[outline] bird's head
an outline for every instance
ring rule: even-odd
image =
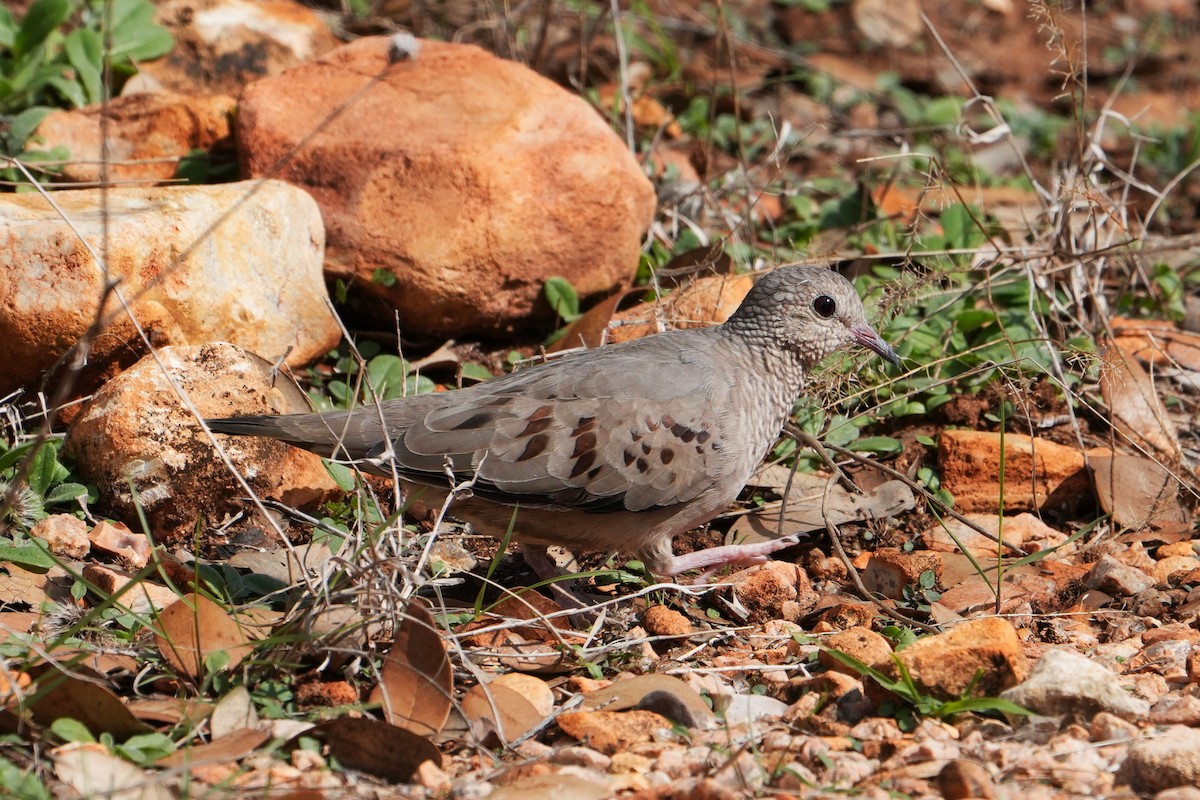
[[[729,330],[754,339],[766,339],[796,353],[807,368],[831,353],[847,345],[858,344],[868,348],[894,364],[899,364],[899,357],[868,322],[863,305],[851,283],[834,271],[817,267],[785,267],[766,274],[758,281],[725,325]]]

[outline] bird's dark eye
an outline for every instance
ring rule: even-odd
[[[829,318],[836,312],[836,303],[834,299],[827,295],[821,295],[816,298],[813,303],[813,307],[817,314],[824,318]]]

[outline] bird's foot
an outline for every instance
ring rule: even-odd
[[[797,534],[767,541],[750,544],[728,545],[709,548],[680,556],[672,556],[663,570],[664,573],[673,575],[697,569],[705,570],[696,583],[706,578],[718,568],[729,565],[753,565],[765,563],[770,560],[769,556],[776,552],[798,544],[801,538]]]

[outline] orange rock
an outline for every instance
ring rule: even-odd
[[[692,633],[692,625],[685,616],[677,611],[661,605],[655,605],[647,609],[643,615],[642,624],[650,634],[661,636],[683,636]]]
[[[947,633],[923,638],[896,653],[921,691],[944,700],[957,699],[970,687],[972,697],[994,696],[1024,680],[1030,669],[1015,628],[1007,620],[992,617],[964,622]],[[895,676],[898,672],[892,667],[885,671]]]
[[[174,177],[181,158],[196,149],[207,151],[221,145],[229,149],[228,161],[232,161],[231,118],[237,102],[229,95],[187,96],[171,94],[135,94],[76,109],[55,111],[43,120],[36,132],[47,148],[62,146],[69,151],[71,161],[64,166],[61,176],[72,182],[98,182],[101,178],[101,118],[103,114],[108,142],[107,157],[112,160],[106,175],[110,181],[162,181]]]
[[[503,332],[554,320],[542,291],[547,278],[561,275],[585,298],[611,290],[635,271],[643,235],[656,210],[655,190],[624,143],[586,102],[522,65],[468,45],[421,40],[414,56],[391,64],[389,37],[366,37],[280,75],[250,84],[240,98],[236,130],[245,174],[269,175],[286,159],[288,180],[310,191],[320,205],[328,229],[327,271],[332,278],[352,279],[358,289],[388,304],[380,314],[391,320],[398,309],[402,330],[423,336]],[[330,110],[346,104],[344,110],[326,121]]]
[[[918,586],[923,573],[933,571],[936,584],[941,582],[942,565],[939,553],[929,551],[906,552],[897,548],[880,548],[871,553],[861,577],[865,586],[870,590],[892,599],[903,598],[905,586]]]
[[[732,589],[737,599],[750,614],[750,620],[759,622],[776,619],[796,621],[816,607],[819,597],[812,589],[808,576],[800,566],[780,561],[772,561],[767,563],[746,569],[731,576]]]
[[[670,731],[672,723],[658,714],[648,711],[632,710],[620,712],[592,711],[569,712],[558,715],[557,724],[561,730],[599,752],[608,755],[627,750],[630,746],[651,740],[656,731]]]
[[[822,649],[818,655],[818,661],[828,669],[856,677],[860,674],[855,670],[843,664],[826,651],[837,650],[856,659],[873,668],[880,669],[891,663],[892,649],[887,639],[866,627],[856,627],[821,638]]]
[[[1082,499],[1091,497],[1090,482],[1085,466],[1085,454],[1075,448],[1016,434],[1004,434],[1004,511],[1030,511],[1041,509],[1073,507]],[[957,510],[967,512],[997,513],[1000,496],[1000,433],[957,430],[946,430],[939,435],[938,446],[942,486],[954,496]],[[1090,450],[1087,455],[1107,454],[1106,450]]]

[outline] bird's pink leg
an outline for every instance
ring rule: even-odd
[[[709,548],[680,556],[672,556],[662,572],[672,575],[696,569],[705,569],[705,575],[719,567],[729,565],[753,565],[768,562],[771,554],[795,545],[800,541],[800,537],[794,535],[752,544],[728,545]]]

